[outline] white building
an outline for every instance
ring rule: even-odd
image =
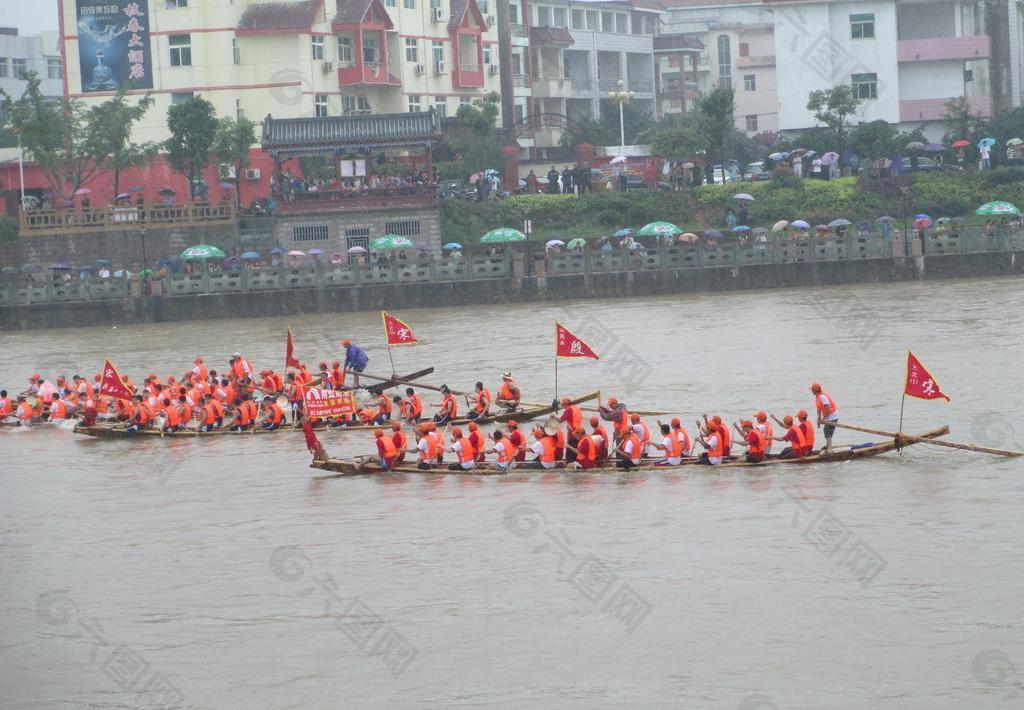
[[[63,73],[58,32],[51,31],[44,32],[40,35],[19,35],[16,28],[0,27],[0,88],[9,95],[16,98],[21,96],[26,86],[25,76],[31,72],[35,72],[41,81],[41,88],[43,95],[53,97],[63,96]],[[14,17],[7,17],[8,21]]]

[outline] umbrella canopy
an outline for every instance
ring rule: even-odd
[[[987,137],[980,140],[978,144],[978,148],[989,147],[995,145],[997,141],[993,138]]]
[[[571,249],[582,248],[586,245],[586,240],[583,238],[574,238],[568,242],[567,247]]]
[[[637,233],[640,236],[678,235],[683,232],[680,228],[672,223],[664,222],[652,222],[641,228]]]
[[[389,234],[377,238],[371,241],[369,247],[374,250],[403,249],[413,248],[414,244],[411,240],[403,236]]]
[[[828,225],[820,224],[815,227],[818,232],[827,232],[829,228],[828,229]]]
[[[287,256],[296,257],[305,257],[306,253],[300,250],[293,250],[288,252],[287,251]]]
[[[288,251],[282,247],[278,246],[273,248],[270,253],[273,255],[277,255],[284,254]]]
[[[921,217],[916,219],[912,222],[912,226],[916,229],[924,229],[930,227],[933,223],[931,219],[927,217]]]
[[[233,190],[235,186],[231,183],[225,182],[223,182],[218,185],[219,189],[226,190]]]
[[[31,263],[22,266],[22,273],[37,273],[42,271],[43,269],[40,265]]]
[[[952,224],[953,220],[947,217],[941,217],[934,221],[936,225],[943,225]]]
[[[83,187],[76,190],[72,195],[85,195],[89,194],[93,191],[88,188]]]
[[[976,215],[1020,215],[1020,210],[1012,204],[1008,202],[998,201],[994,201],[985,204],[976,209]]]
[[[17,268],[10,266],[5,266],[0,269],[0,273],[6,274],[10,274],[17,273]]]
[[[359,246],[353,246],[348,249],[346,253],[353,254],[364,254],[367,252],[366,248]]]
[[[954,148],[962,148],[966,147],[970,145],[969,141],[960,139],[954,142],[950,145]]]
[[[850,221],[843,218],[838,218],[829,223],[828,227],[834,229],[838,227],[849,226],[852,224]]]
[[[81,273],[94,273],[98,271],[98,269],[96,266],[88,265],[83,265],[76,268]]]
[[[931,221],[931,217],[928,215],[924,213],[920,213],[914,216],[914,220],[927,220]]]
[[[626,162],[626,157],[622,155],[620,155],[615,157],[609,162],[612,164],[618,164]]]
[[[206,244],[200,244],[187,248],[180,256],[180,260],[197,260],[217,258],[221,259],[225,257],[225,253],[220,249],[214,246]]]
[[[945,149],[941,144],[937,143],[929,143],[924,146],[924,150],[930,152],[940,152]]]
[[[704,234],[706,237],[713,238],[720,238],[723,236],[722,232],[716,229],[705,230]]]
[[[323,250],[318,248],[314,248],[307,251],[307,255],[312,256],[321,256],[325,254]]]
[[[441,248],[444,250],[462,250],[462,245],[455,242],[451,242],[446,244]]]
[[[874,221],[878,222],[883,223],[885,222],[889,222],[890,223],[895,221],[893,217],[889,216],[881,216]]]
[[[789,222],[785,220],[781,220],[776,222],[771,229],[772,232],[780,232],[784,229],[789,226]]]
[[[497,228],[486,233],[480,240],[483,243],[503,243],[523,241],[526,239],[526,235],[519,231],[511,228]]]
[[[250,251],[246,251],[240,255],[240,258],[244,260],[255,260],[260,258],[260,254],[258,252]]]
[[[98,259],[94,261],[97,266],[110,266],[112,262],[108,260],[104,259]]]
[[[750,195],[746,193],[739,193],[735,195],[734,194],[733,198],[739,200],[751,201],[751,202],[756,200]]]
[[[622,238],[633,235],[634,234],[634,230],[630,228],[626,228],[618,230],[611,236]]]
[[[61,262],[52,264],[48,268],[51,270],[70,270],[71,266],[66,263]]]
[[[695,233],[688,232],[678,236],[678,241],[686,243],[695,243],[700,239]]]
[[[227,257],[224,261],[225,266],[232,267],[238,267],[241,263],[241,259],[236,256],[230,256],[232,257]]]
[[[745,225],[738,225],[732,228],[732,233],[744,233],[749,232],[751,228]]]
[[[131,193],[140,192],[144,191],[144,186],[140,185],[135,185],[137,186],[128,187],[127,192]]]
[[[905,146],[909,150],[921,150],[925,148],[925,143],[918,141],[912,141]]]
[[[172,188],[168,187],[164,187],[159,190],[157,194],[168,196],[172,196],[176,194],[176,193]]]
[[[769,228],[761,227],[757,227],[752,230],[753,235],[754,234],[767,234],[769,230],[767,229]]]
[[[786,159],[790,154],[786,152],[777,152],[769,155],[769,159],[775,161],[780,161]]]
[[[561,240],[557,239],[553,239],[546,242],[545,247],[549,249],[560,247],[565,247],[565,242]]]
[[[131,197],[131,193],[126,192],[116,195],[115,198],[117,200],[128,199]]]
[[[821,163],[824,165],[829,165],[835,162],[839,159],[839,154],[833,151],[829,151],[821,156]]]
[[[792,227],[800,229],[810,229],[810,224],[803,220],[796,220],[791,223]]]
[[[1007,141],[1007,145],[1012,146],[1016,146],[1024,144],[1024,140],[1017,138],[1012,138]]]

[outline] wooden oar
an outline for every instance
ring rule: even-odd
[[[641,416],[668,416],[670,412],[634,410],[627,407],[627,411],[631,414],[637,414]],[[547,407],[552,405],[547,404],[524,402],[520,402],[520,406],[535,407]],[[582,411],[593,412],[597,413],[602,410],[598,407],[593,407],[578,405]],[[559,401],[558,407],[562,408]]]
[[[829,424],[835,427],[894,438],[899,437],[907,441],[918,443],[923,443],[969,451],[1011,457],[1024,456],[1024,452],[980,446],[973,444],[967,444],[924,438],[902,433],[890,432],[835,422]]]
[[[441,392],[441,387],[418,382],[401,377],[394,377],[393,380],[396,384],[404,384],[412,386],[416,388],[424,389],[439,392]],[[451,389],[449,388],[451,394],[458,396],[468,396],[468,393]]]

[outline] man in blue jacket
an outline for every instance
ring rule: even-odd
[[[343,339],[342,344],[345,350],[344,372],[360,373],[364,371],[368,363],[368,355],[363,349],[348,339]],[[354,383],[358,388],[359,382],[358,374],[354,374]]]

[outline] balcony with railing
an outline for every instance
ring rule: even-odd
[[[510,32],[512,37],[529,38],[529,29],[527,25],[519,23],[510,23]]]
[[[197,203],[173,204],[158,204],[138,206],[111,206],[79,209],[37,210],[25,210],[20,213],[20,235],[25,236],[65,235],[91,232],[134,231],[145,229],[194,227],[220,223],[232,223],[236,217],[235,206],[233,202],[214,204]]]
[[[452,82],[454,87],[461,88],[476,88],[483,87],[484,83],[484,72],[481,64],[471,63],[461,63],[457,65],[457,71],[453,71]]]
[[[972,36],[901,40],[897,44],[897,57],[899,62],[937,61],[950,60],[973,60],[989,58],[991,54],[991,40],[987,35]]]
[[[391,73],[384,62],[364,61],[338,67],[338,82],[340,86],[375,85],[400,86],[401,82],[399,78]]]
[[[512,77],[513,87],[516,88],[530,88],[531,85],[529,77],[526,75],[517,74]]]
[[[912,99],[900,100],[900,120],[906,122],[933,121],[944,120],[946,116],[948,97],[944,98],[920,99]],[[970,112],[985,117],[993,116],[993,100],[991,96],[970,96],[967,100]]]
[[[573,90],[573,83],[571,79],[562,77],[550,77],[543,76],[533,79],[532,83],[534,96],[540,98],[568,98]]]

